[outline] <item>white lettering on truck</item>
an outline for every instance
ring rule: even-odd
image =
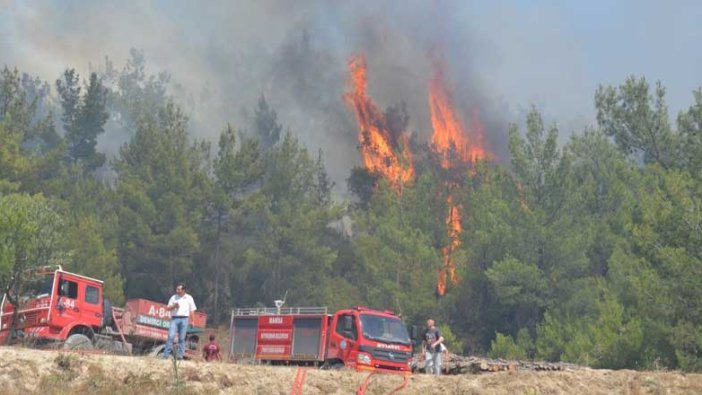
[[[401,347],[398,345],[387,344],[381,343],[377,343],[377,348],[383,348],[397,350],[401,350]]]
[[[281,332],[262,332],[261,335],[261,339],[272,340],[285,340],[289,339],[289,334],[285,332],[279,333]]]
[[[150,305],[148,315],[157,317],[162,318],[166,317],[170,318],[170,311],[165,310],[165,307],[160,307],[158,308],[154,305]]]
[[[261,353],[264,354],[281,354],[285,353],[285,348],[283,347],[277,346],[279,347],[273,346],[264,346],[262,347],[261,348]]]

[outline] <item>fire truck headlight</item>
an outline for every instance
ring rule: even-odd
[[[40,321],[40,323],[46,323],[47,321],[47,319],[45,318],[41,318]]]
[[[369,354],[365,353],[359,353],[357,359],[357,363],[361,364],[370,365],[371,363],[371,358]]]

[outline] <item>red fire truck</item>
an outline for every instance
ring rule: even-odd
[[[59,266],[41,268],[28,274],[29,286],[26,293],[19,296],[18,322],[14,329],[19,339],[43,346],[85,350],[94,348],[126,353],[142,354],[151,353],[155,355],[161,351],[167,338],[170,313],[163,304],[143,299],[128,300],[124,308],[112,307],[109,301],[103,298],[103,281],[65,271]],[[15,307],[9,303],[5,294],[0,305],[0,344],[4,343],[11,330]],[[197,334],[205,330],[207,315],[196,311],[187,339],[189,357],[196,353],[199,338]]]
[[[402,319],[390,311],[378,311],[363,307],[357,307],[328,314],[326,307],[283,308],[279,305],[273,308],[241,308],[232,310],[230,329],[231,341],[229,357],[232,361],[253,361],[261,363],[307,365],[320,366],[324,368],[336,368],[345,366],[353,369],[411,374],[412,341],[416,336],[416,327],[412,327],[411,337]]]

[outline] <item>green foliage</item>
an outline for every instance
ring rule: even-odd
[[[103,280],[103,287],[104,297],[108,299],[116,306],[121,306],[124,302],[123,279],[121,274],[114,240],[104,240],[105,235],[109,234],[104,226],[117,226],[115,217],[108,224],[100,223],[97,217],[88,215],[77,219],[77,223],[70,227],[66,235],[66,247],[71,251],[70,262],[65,269],[84,275]]]
[[[42,195],[31,196],[20,194],[0,195],[0,258],[0,266],[2,273],[2,286],[7,287],[12,276],[28,268],[54,263],[61,255],[57,248],[62,222],[60,217]]]
[[[491,344],[490,352],[488,354],[490,358],[497,358],[513,360],[523,360],[527,358],[527,350],[515,342],[511,336],[502,334],[497,331],[495,340]]]
[[[501,261],[495,263],[491,268],[486,271],[486,275],[495,289],[496,294],[501,303],[519,308],[526,308],[530,306],[541,307],[546,304],[545,295],[547,288],[547,282],[537,266],[530,264],[524,264],[513,258],[509,257]]]
[[[106,111],[107,91],[98,78],[96,73],[91,73],[84,95],[80,96],[79,76],[74,69],[64,71],[63,79],[56,80],[56,86],[61,98],[61,104],[63,108],[63,119],[68,149],[67,156],[72,163],[79,163],[87,171],[93,170],[103,165],[105,161],[105,154],[96,151],[97,136],[104,132],[103,127],[109,116]]]
[[[622,305],[612,297],[604,296],[593,305],[594,311],[589,315],[576,317],[568,316],[559,319],[554,315],[547,314],[543,323],[539,328],[539,335],[537,343],[537,357],[546,359],[567,361],[597,367],[620,368],[638,366],[643,337],[641,322],[637,319],[627,319]]]
[[[679,141],[680,153],[678,160],[678,164],[680,168],[688,171],[699,182],[702,175],[702,88],[699,88],[693,92],[694,98],[694,103],[688,110],[679,114],[677,121],[680,137]]]
[[[448,324],[439,324],[438,327],[441,334],[444,339],[443,343],[446,348],[452,353],[461,354],[463,349],[463,345],[459,338],[455,335]]]
[[[126,281],[127,295],[160,299],[171,290],[173,284],[190,276],[194,267],[193,258],[200,246],[198,227],[203,214],[203,201],[209,188],[209,182],[205,171],[208,149],[207,145],[190,142],[186,129],[187,119],[177,107],[168,104],[154,119],[143,122],[130,143],[123,148],[116,166],[118,177],[117,193],[121,202],[118,217],[120,232],[119,256]]]
[[[675,137],[670,126],[665,98],[665,90],[659,81],[656,85],[655,97],[649,93],[649,85],[644,78],[638,79],[631,77],[619,87],[599,87],[595,95],[595,103],[597,110],[597,121],[606,135],[613,137],[619,148],[627,154],[642,152],[644,163],[657,163],[665,167],[672,165],[675,146]]]
[[[109,60],[106,60],[105,69],[101,78],[112,87],[108,93],[108,106],[113,113],[119,114],[119,123],[125,131],[131,135],[138,127],[140,123],[151,118],[167,105],[169,98],[167,93],[171,75],[163,71],[155,75],[147,75],[146,70],[146,58],[143,52],[131,47],[129,58],[121,71],[117,71]]]
[[[295,137],[288,133],[279,144],[267,152],[266,168],[257,200],[259,205],[253,214],[255,218],[253,234],[257,242],[247,245],[244,255],[246,267],[255,268],[255,272],[248,273],[252,285],[260,289],[258,300],[269,301],[277,299],[290,289],[291,300],[304,304],[315,303],[324,303],[321,298],[325,287],[310,287],[309,284],[325,284],[337,253],[328,246],[325,237],[330,232],[329,225],[339,219],[340,207],[331,204],[331,200],[325,197],[330,193],[328,184],[320,183],[319,168]]]
[[[202,235],[205,245],[211,246],[209,254],[204,254],[205,268],[210,274],[207,278],[201,277],[198,285],[209,291],[203,305],[214,311],[213,318],[217,319],[220,312],[228,306],[237,287],[233,286],[236,281],[235,273],[242,262],[235,258],[241,256],[247,245],[247,236],[252,228],[251,212],[259,207],[261,196],[258,190],[264,174],[264,154],[257,139],[245,138],[237,148],[235,130],[229,124],[219,137],[219,152],[213,163],[214,180],[211,201],[205,213],[205,221],[214,225],[203,229]]]
[[[45,180],[54,177],[59,168],[58,161],[62,150],[60,137],[56,134],[50,114],[41,114],[38,110],[38,104],[42,94],[25,90],[25,85],[37,89],[33,83],[27,83],[23,86],[22,79],[17,70],[10,70],[6,67],[0,71],[0,193],[23,190],[34,193],[40,190],[39,184]]]
[[[46,199],[40,195],[31,196],[23,194],[11,194],[9,195],[0,195],[0,289],[11,304],[18,305],[17,297],[23,293],[27,275],[26,271],[32,268],[60,263],[66,255],[60,248],[62,220]]]
[[[383,182],[370,201],[368,211],[357,213],[354,246],[361,262],[362,270],[355,273],[363,294],[372,306],[389,307],[409,318],[418,320],[430,316],[435,316],[436,304],[434,289],[436,282],[435,274],[441,261],[438,251],[433,247],[431,237],[421,228],[412,226],[412,222],[430,213],[424,211],[420,212],[411,210],[419,191],[411,187],[404,188],[402,196]],[[440,222],[444,221],[440,218],[436,218]]]
[[[618,87],[602,87],[596,91],[597,126],[573,135],[560,146],[557,126],[545,124],[536,107],[530,110],[523,133],[515,125],[509,129],[510,167],[492,162],[462,163],[446,171],[430,145],[412,142],[416,179],[398,189],[362,168],[353,168],[347,181],[353,201],[334,197],[321,150],[313,156],[283,123],[263,95],[255,105],[248,134],[228,126],[220,133],[217,150],[193,139],[186,115],[173,102],[168,74],[147,75],[144,55],[134,49],[125,67],[118,72],[108,60],[104,70],[83,82],[72,68],[56,82],[58,101],[54,100],[47,84],[5,67],[0,73],[0,278],[6,288],[19,269],[61,260],[67,269],[105,280],[105,295],[120,305],[127,296],[165,300],[175,281],[186,280],[199,305],[215,323],[226,320],[230,306],[269,305],[287,293],[287,305],[328,305],[332,310],[358,304],[399,312],[411,325],[435,317],[452,352],[487,353],[495,357],[561,360],[608,368],[671,368],[702,371],[702,210],[702,88],[693,92],[693,104],[670,123],[662,84],[651,89],[645,79],[630,78]],[[459,210],[463,230],[451,258],[456,267],[457,282],[448,281],[445,295],[437,297],[437,277],[446,267],[442,249],[452,242],[446,227],[449,194]],[[108,119],[126,140],[117,158],[109,164],[95,147]],[[385,115],[392,133],[406,132],[410,120],[405,105],[388,108]],[[65,136],[58,135],[53,124],[52,102],[57,102]]]

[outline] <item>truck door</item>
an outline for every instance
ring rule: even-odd
[[[103,311],[101,289],[97,284],[85,283],[78,284],[81,288],[79,293],[80,305],[80,310],[79,312],[84,322],[88,323],[94,327],[100,327],[102,324],[102,319]]]
[[[77,303],[78,295],[78,283],[61,275],[58,282],[58,287],[53,305],[52,317],[53,325],[63,328],[78,320],[80,316],[80,310]]]
[[[351,350],[357,341],[358,333],[355,317],[351,314],[341,314],[336,317],[336,322],[332,331],[329,347],[328,358],[331,359],[340,359],[344,361],[348,360],[348,355]],[[348,318],[344,317],[350,317],[352,324],[350,331],[346,331],[345,322]]]

